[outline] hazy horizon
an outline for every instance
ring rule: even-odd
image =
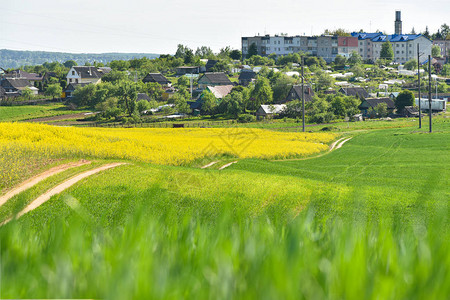
[[[173,54],[176,50],[177,44],[183,44],[194,49],[201,46],[208,46],[217,52],[221,47],[229,46],[236,49],[240,49],[241,36],[251,36],[259,34],[319,35],[326,29],[342,28],[348,31],[371,31],[380,30],[388,34],[393,34],[395,11],[402,10],[403,33],[409,33],[413,27],[418,34],[428,26],[430,33],[434,33],[444,23],[449,24],[450,6],[446,0],[430,0],[426,6],[417,0],[407,1],[403,0],[385,1],[369,0],[365,2],[350,0],[344,4],[333,1],[318,1],[303,4],[293,0],[267,1],[233,1],[214,3],[204,0],[195,0],[188,2],[177,0],[170,0],[155,3],[141,0],[127,1],[99,1],[75,0],[70,2],[18,0],[0,0],[6,2],[2,4],[3,15],[0,21],[0,49],[99,54],[97,53],[140,53]]]

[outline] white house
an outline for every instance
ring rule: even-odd
[[[99,68],[90,66],[73,66],[69,71],[67,75],[67,84],[91,83],[96,84],[101,82],[101,77],[110,72],[111,70],[110,68],[104,67]]]

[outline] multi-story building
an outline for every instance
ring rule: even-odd
[[[267,56],[271,54],[274,54],[278,56],[285,55],[292,53],[303,52],[322,57],[328,62],[332,62],[338,53],[338,36],[320,36],[316,37],[296,36],[282,36],[274,35],[276,36],[264,35],[266,36],[242,37],[242,49],[243,57],[246,57],[252,44],[256,45],[257,54],[263,56]]]
[[[350,57],[351,53],[354,51],[358,52],[358,39],[359,38],[350,36],[351,37],[338,37],[338,54],[347,58]]]
[[[432,43],[431,40],[420,34],[403,34],[385,35],[381,33],[352,33],[352,36],[358,38],[358,52],[364,60],[375,61],[380,58],[381,49],[384,42],[389,41],[392,45],[394,56],[393,62],[404,63],[412,59],[417,59],[417,45],[419,45],[419,52],[421,53],[420,60],[422,62],[428,59],[428,55],[431,54],[431,47]]]
[[[450,57],[450,40],[434,40],[433,43],[433,45],[435,45],[439,46],[441,51],[440,55],[443,57]]]
[[[417,45],[419,45],[420,61],[422,62],[428,59],[428,55],[431,54],[431,48],[432,44],[431,40],[420,34],[402,34],[402,24],[400,11],[396,11],[395,26],[395,35],[386,35],[381,32],[371,33],[360,32],[358,33],[354,32],[348,37],[321,35],[323,36],[269,36],[271,35],[248,37],[242,37],[242,49],[243,57],[247,56],[250,46],[255,43],[258,55],[265,56],[272,54],[279,56],[301,51],[306,53],[324,58],[328,63],[334,61],[337,53],[348,58],[354,50],[365,60],[373,62],[380,58],[381,46],[385,41],[391,41],[394,53],[394,62],[403,63],[412,59],[417,59]],[[437,44],[441,47],[443,56],[450,47],[450,41],[444,41],[449,43]]]

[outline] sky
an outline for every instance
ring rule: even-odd
[[[215,52],[226,46],[240,50],[241,36],[253,36],[258,34],[319,35],[326,29],[344,28],[349,31],[372,31],[379,30],[391,35],[394,31],[395,10],[402,10],[403,33],[409,33],[414,26],[416,32],[423,32],[428,25],[430,33],[436,32],[443,23],[450,24],[450,0],[429,0],[425,2],[417,0],[348,0],[344,1],[320,0],[309,1],[295,0],[231,0],[225,1],[203,0],[125,0],[73,0],[69,1],[53,0],[0,0],[0,49],[53,51],[54,52],[95,53],[116,52],[174,54],[179,43],[194,49],[203,45],[211,47]]]

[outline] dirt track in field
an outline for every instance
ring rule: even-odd
[[[35,209],[47,201],[53,196],[58,194],[69,188],[75,184],[83,179],[105,170],[117,167],[126,163],[110,163],[112,164],[107,164],[99,167],[79,174],[67,180],[53,188],[49,190],[34,200],[29,204],[20,212],[14,218],[19,218],[25,214]],[[6,224],[12,220],[12,217],[0,223],[0,226]]]
[[[55,175],[71,168],[77,167],[91,163],[90,161],[82,160],[77,162],[73,162],[56,166],[23,182],[5,194],[0,197],[0,206],[1,206],[14,196],[30,188],[51,176]]]

